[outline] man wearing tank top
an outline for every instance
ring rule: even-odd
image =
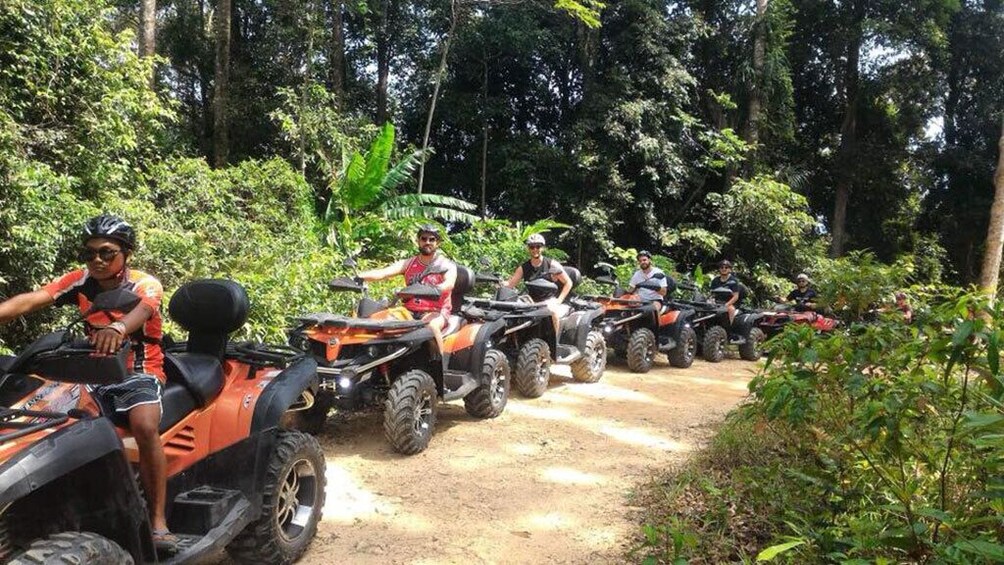
[[[441,332],[446,326],[452,309],[452,292],[457,276],[457,265],[437,252],[441,238],[438,226],[427,224],[420,227],[417,234],[417,243],[419,250],[419,255],[396,262],[384,268],[360,272],[359,277],[366,281],[377,281],[400,275],[405,277],[407,285],[422,284],[436,287],[441,293],[438,299],[411,297],[404,301],[403,306],[409,310],[416,319],[421,319],[437,332]]]
[[[557,297],[534,296],[533,290],[527,290],[535,301],[543,301],[553,311],[558,311],[558,306],[562,304],[572,289],[572,282],[565,272],[561,264],[555,259],[544,257],[542,253],[545,243],[544,237],[540,234],[533,234],[527,238],[526,243],[530,258],[518,268],[504,285],[513,289],[522,279],[527,282],[543,278],[555,283],[559,286],[559,293]]]

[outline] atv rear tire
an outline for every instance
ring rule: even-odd
[[[695,331],[690,326],[685,326],[681,330],[677,346],[667,354],[668,360],[673,367],[682,368],[687,368],[691,366],[697,353],[697,339]]]
[[[264,563],[289,564],[300,558],[315,536],[325,499],[325,459],[317,438],[296,430],[279,430],[276,440],[276,445],[266,469],[261,515],[240,533],[226,548],[232,558],[239,563]]]
[[[420,370],[411,370],[400,376],[391,386],[385,402],[384,421],[385,436],[396,451],[408,455],[419,453],[427,448],[436,424],[438,404],[438,393],[436,383],[428,373]]]
[[[317,435],[323,431],[329,412],[335,405],[335,397],[333,393],[319,391],[315,397],[313,406],[306,410],[288,411],[283,415],[282,428],[298,430],[313,435]]]
[[[587,383],[594,383],[600,380],[605,370],[607,358],[605,341],[603,335],[598,331],[590,331],[587,336],[585,349],[581,358],[571,364],[571,372],[576,381]]]
[[[725,356],[725,350],[728,338],[727,331],[722,326],[713,325],[706,329],[702,345],[702,354],[705,360],[709,362],[716,363],[722,361]]]
[[[761,346],[765,339],[765,333],[759,328],[754,327],[750,331],[745,343],[739,346],[739,352],[741,359],[749,361],[756,361],[760,359],[761,355]]]
[[[133,564],[134,560],[125,550],[116,543],[98,534],[87,532],[62,532],[33,542],[27,550],[14,558],[9,565],[74,565],[78,564],[93,565],[112,565]]]
[[[514,384],[521,395],[527,398],[536,398],[541,396],[546,390],[549,383],[550,375],[551,355],[550,348],[545,340],[534,338],[525,343],[519,351],[514,378]]]
[[[657,350],[657,343],[656,338],[653,332],[646,328],[641,328],[632,332],[628,343],[627,356],[627,362],[628,366],[632,372],[641,373],[646,373],[652,368]]]
[[[481,370],[481,378],[485,379],[479,387],[464,397],[465,410],[472,416],[479,418],[495,418],[503,412],[507,403],[511,384],[511,373],[508,360],[503,352],[496,349],[491,349],[486,353]]]

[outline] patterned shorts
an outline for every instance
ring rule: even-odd
[[[103,413],[110,417],[118,423],[122,418],[126,418],[129,411],[137,406],[149,404],[156,404],[161,408],[162,385],[156,377],[152,375],[138,373],[130,376],[123,382],[115,384],[96,387],[92,390],[93,397],[100,405]]]

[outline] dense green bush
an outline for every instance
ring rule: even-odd
[[[742,431],[743,442],[716,442],[717,457],[696,473],[704,473],[712,487],[699,489],[702,510],[676,498],[679,508],[668,513],[677,521],[651,520],[654,524],[673,523],[681,531],[735,531],[734,539],[748,542],[714,548],[722,560],[738,560],[770,545],[788,562],[895,563],[903,562],[988,563],[1004,560],[1004,457],[1004,376],[1001,372],[1000,347],[1004,337],[1004,309],[990,307],[978,296],[942,291],[940,299],[912,326],[893,316],[870,324],[852,324],[846,331],[823,337],[806,328],[792,327],[775,340],[766,368],[749,384],[754,398],[733,419],[749,423]],[[715,513],[722,503],[738,509],[732,514]],[[740,462],[741,468],[728,470],[729,462]],[[727,428],[719,438],[736,436]],[[749,444],[759,446],[750,457]]]

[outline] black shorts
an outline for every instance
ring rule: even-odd
[[[91,391],[94,398],[101,407],[103,414],[111,419],[117,424],[128,424],[128,412],[137,406],[151,404],[156,404],[161,411],[162,386],[159,380],[154,376],[146,374],[133,374],[121,383],[96,387]]]

